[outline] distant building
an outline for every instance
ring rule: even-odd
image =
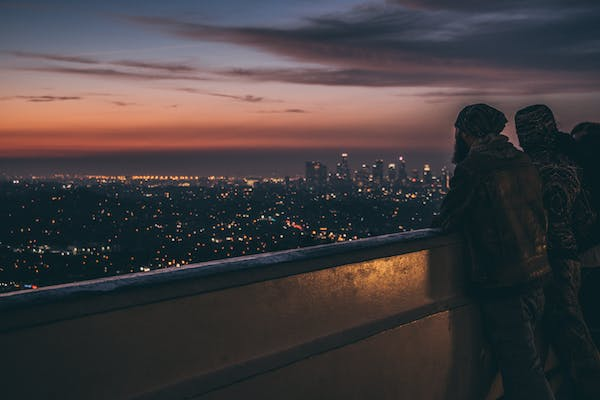
[[[402,186],[406,185],[408,177],[408,175],[406,171],[406,164],[403,156],[399,156],[398,171],[398,180]]]
[[[419,170],[417,169],[412,169],[411,181],[414,183],[419,183],[420,181],[420,177]]]
[[[322,185],[326,184],[328,175],[327,172],[327,167],[319,161],[307,161],[305,165],[306,165],[306,169],[305,174],[306,182],[310,185]]]
[[[431,172],[431,168],[429,164],[425,164],[423,168],[423,183],[427,185],[431,185],[433,182],[432,174]]]
[[[444,166],[441,171],[441,185],[443,189],[448,190],[450,187],[450,175],[448,171],[447,167]]]
[[[360,186],[364,186],[368,184],[370,180],[370,172],[369,168],[367,164],[362,164],[360,169],[356,172],[356,180],[358,185]]]
[[[384,161],[380,159],[376,161],[374,165],[373,164],[372,170],[373,180],[375,184],[380,185],[383,183],[384,171]]]
[[[337,165],[336,177],[338,180],[345,181],[350,181],[351,179],[351,175],[348,158],[348,153],[342,153],[341,156],[341,160]]]
[[[396,183],[398,179],[398,175],[396,165],[397,164],[391,163],[388,166],[388,181],[390,184],[394,184]]]

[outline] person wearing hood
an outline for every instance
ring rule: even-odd
[[[447,231],[457,230],[463,234],[471,258],[470,280],[472,292],[480,300],[484,330],[496,356],[503,381],[505,399],[555,399],[545,375],[541,359],[535,340],[535,332],[542,317],[545,303],[543,284],[550,271],[546,253],[546,218],[543,206],[540,177],[528,156],[516,149],[502,133],[507,121],[505,114],[487,104],[475,104],[466,107],[460,112],[455,123],[455,148],[453,160],[456,166],[450,189],[441,206],[440,214],[434,224]]]
[[[550,281],[545,290],[547,302],[545,319],[546,332],[556,352],[562,367],[578,398],[583,399],[600,399],[600,356],[582,314],[578,296],[581,283],[581,267],[578,255],[579,250],[577,232],[585,231],[587,222],[593,222],[593,211],[582,194],[580,170],[572,158],[561,150],[560,144],[565,134],[559,132],[552,112],[546,105],[533,105],[518,111],[515,116],[516,129],[520,144],[526,153],[530,156],[542,179],[544,205],[548,215],[548,256],[553,273]]]
[[[571,136],[575,144],[575,159],[581,168],[582,186],[586,191],[589,196],[591,206],[596,214],[596,219],[594,227],[584,239],[579,250],[588,254],[580,255],[587,265],[596,267],[600,266],[600,165],[598,162],[598,154],[600,154],[600,123],[588,122],[583,122],[575,126],[571,132]]]
[[[583,122],[576,125],[571,131],[571,135],[575,143],[576,160],[582,169],[582,185],[589,194],[592,207],[596,213],[597,217],[593,228],[585,238],[580,249],[579,257],[582,265],[582,286],[580,292],[580,300],[584,316],[596,345],[600,347],[600,313],[598,313],[597,306],[600,302],[600,253],[600,166],[598,162],[598,154],[600,154],[600,123],[592,122]]]

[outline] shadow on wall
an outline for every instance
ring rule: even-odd
[[[481,322],[479,306],[474,302],[454,308],[449,306],[447,333],[440,332],[440,337],[445,337],[448,342],[447,348],[449,352],[447,359],[449,364],[446,369],[448,373],[445,380],[445,391],[447,399],[479,399],[494,400],[500,398],[502,394],[501,378],[497,371],[496,362],[489,346],[484,337]],[[450,263],[446,254],[442,251],[428,251],[427,267],[429,272],[427,288],[428,294],[432,299],[444,299],[452,301],[447,292],[448,282],[453,283],[449,286],[463,288],[463,295],[467,294],[468,262],[468,256],[463,248],[461,256]],[[448,268],[450,265],[457,268]]]

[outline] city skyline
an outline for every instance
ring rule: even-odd
[[[568,131],[578,122],[595,119],[600,99],[600,83],[596,71],[600,62],[598,18],[600,6],[590,0],[506,2],[491,4],[470,1],[446,2],[431,0],[337,0],[319,1],[301,0],[245,2],[239,0],[195,2],[186,0],[173,2],[74,2],[59,0],[52,3],[0,1],[0,69],[2,73],[0,95],[0,168],[23,170],[28,164],[43,168],[81,169],[92,159],[98,169],[122,169],[121,173],[143,173],[143,166],[173,168],[172,164],[195,156],[238,162],[237,171],[267,162],[284,169],[297,162],[293,154],[344,150],[364,153],[366,158],[379,158],[391,150],[420,154],[434,162],[444,162],[452,148],[454,118],[463,105],[487,101],[505,112],[510,121],[518,108],[533,103],[548,103],[555,111],[561,128]],[[515,140],[513,123],[509,122],[506,133]],[[255,154],[245,160],[234,154]],[[197,167],[192,162],[186,173]]]
[[[393,150],[375,152],[359,151],[351,153],[340,151],[335,152],[328,149],[308,151],[301,149],[293,152],[274,151],[254,152],[249,151],[231,152],[225,160],[220,153],[200,153],[196,152],[178,153],[161,152],[155,154],[156,159],[170,159],[169,163],[146,162],[144,155],[130,154],[110,156],[88,156],[80,158],[60,158],[39,160],[27,158],[0,159],[0,172],[7,177],[29,176],[78,175],[119,175],[128,176],[137,175],[226,176],[242,178],[255,176],[262,177],[282,178],[286,176],[305,176],[305,162],[317,161],[332,167],[334,172],[341,155],[346,153],[346,158],[352,173],[360,169],[361,165],[368,164],[380,159],[386,161],[386,168],[389,163],[398,162],[398,157],[403,157],[408,169],[420,168],[425,164],[431,165],[433,169],[439,170],[450,165],[450,154],[442,154],[427,152],[416,152],[403,155]],[[129,163],[123,163],[123,158],[127,159]],[[115,165],[114,161],[122,161]]]
[[[56,176],[0,179],[0,219],[6,228],[0,236],[0,292],[23,289],[35,289],[43,286],[136,272],[148,272],[154,269],[175,267],[217,259],[345,241],[428,227],[448,187],[447,175],[433,176],[429,164],[416,171],[405,171],[403,162],[388,164],[386,171],[382,160],[360,166],[356,173],[349,169],[348,154],[344,153],[334,174],[328,174],[326,165],[318,162],[306,162],[306,177],[282,178],[249,178],[182,176]]]

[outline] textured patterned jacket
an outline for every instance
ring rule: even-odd
[[[575,162],[560,152],[555,151],[550,147],[529,154],[540,175],[542,182],[544,203],[548,217],[548,249],[550,258],[560,258],[576,260],[578,252],[582,249],[580,245],[587,239],[595,221],[596,216],[591,204],[587,193],[582,190],[581,171]]]

